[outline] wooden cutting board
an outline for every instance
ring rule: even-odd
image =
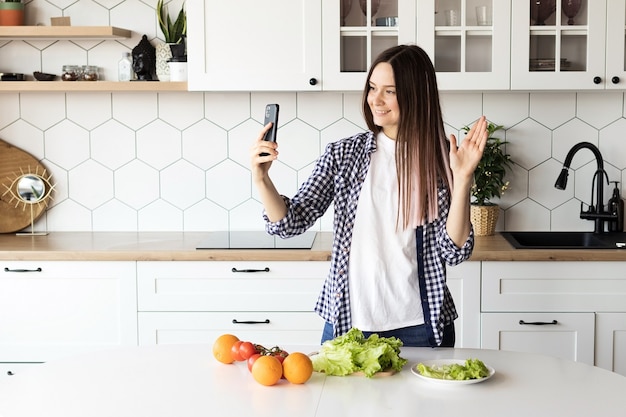
[[[36,173],[46,178],[50,175],[45,167],[35,158],[31,154],[0,139],[0,233],[13,233],[21,230],[31,225],[31,214],[30,205],[22,202],[14,197],[16,190],[12,193],[8,191],[15,179],[23,174],[32,173]],[[35,221],[45,212],[46,205],[42,203],[38,204],[33,204],[33,216]]]

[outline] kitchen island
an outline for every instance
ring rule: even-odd
[[[338,377],[315,373],[306,384],[295,385],[282,380],[275,386],[263,386],[255,382],[244,362],[227,365],[218,362],[213,358],[210,345],[169,345],[111,349],[55,360],[21,373],[0,383],[0,417],[144,417],[204,417],[212,415],[269,417],[294,416],[302,417],[329,416],[355,417],[372,416],[475,416],[479,417],[554,416],[623,416],[626,409],[626,377],[595,367],[571,361],[536,354],[474,349],[456,349],[402,348],[400,355],[409,361],[399,373],[369,379],[361,376]],[[474,384],[455,385],[419,378],[411,372],[411,367],[422,361],[449,358],[461,359],[478,358],[496,371],[490,379]],[[318,346],[287,346],[290,351],[313,352]]]

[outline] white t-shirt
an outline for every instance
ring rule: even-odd
[[[377,151],[372,154],[371,164],[363,185],[359,198],[354,226],[349,266],[349,284],[352,326],[364,331],[382,331],[423,324],[424,320],[417,275],[417,263],[415,235],[415,229],[400,230],[396,227],[398,200],[398,184],[395,165],[395,141],[380,132],[377,137]]]

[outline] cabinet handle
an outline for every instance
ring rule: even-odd
[[[42,268],[41,267],[34,269],[11,269],[7,267],[5,267],[4,270],[6,272],[21,272],[19,273],[28,272],[42,272]]]
[[[262,321],[247,321],[249,320],[240,321],[236,319],[233,319],[232,322],[234,324],[269,324],[270,322],[269,318]]]
[[[554,325],[558,324],[557,320],[553,320],[550,322],[526,322],[523,320],[519,320],[519,324],[522,325]]]
[[[617,76],[613,76],[611,80],[613,84],[619,84],[620,80],[621,79]]]
[[[594,84],[600,84],[602,82],[602,78],[598,76],[594,77],[593,80]]]
[[[270,271],[269,267],[265,267],[264,269],[238,269],[234,267],[230,270],[234,273],[247,273],[264,272],[268,272]]]
[[[309,80],[309,84],[312,86],[315,86],[317,84],[317,80],[316,78],[312,78]]]

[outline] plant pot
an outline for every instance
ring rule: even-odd
[[[170,76],[169,65],[168,61],[172,58],[171,44],[167,43],[160,42],[156,44],[156,74],[159,81],[170,81]]]
[[[0,2],[0,26],[20,26],[24,25],[24,4],[15,2]]]
[[[499,214],[500,209],[498,205],[491,205],[481,206],[472,204],[470,207],[470,217],[474,230],[475,235],[480,236],[489,236],[494,234]]]

